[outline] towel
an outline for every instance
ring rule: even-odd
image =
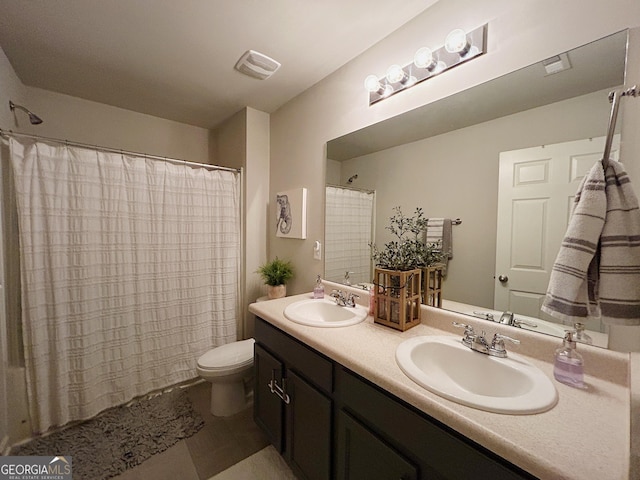
[[[425,243],[437,243],[439,247],[435,250],[443,255],[439,263],[443,268],[442,275],[446,277],[448,262],[453,256],[452,251],[452,223],[451,219],[445,218],[429,218],[427,221],[427,227],[425,237]]]
[[[550,280],[542,311],[567,323],[582,321],[587,317],[600,317],[605,323],[621,325],[640,325],[640,209],[628,176],[620,163],[610,160],[605,174],[601,162],[597,162],[583,180],[574,199],[574,211],[551,273]]]

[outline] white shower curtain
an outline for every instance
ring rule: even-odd
[[[42,432],[52,426],[90,417],[102,410],[151,391],[196,377],[196,359],[209,348],[235,340],[239,301],[240,241],[239,175],[233,172],[205,169],[48,142],[10,138],[10,148],[15,177],[19,218],[24,342],[29,404],[34,430]]]
[[[372,282],[371,267],[371,251],[369,245],[372,241],[373,215],[375,193],[331,186],[326,186],[325,237],[325,278],[332,281],[340,282],[344,281],[345,272],[350,271],[350,283]]]

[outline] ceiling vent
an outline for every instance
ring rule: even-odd
[[[280,63],[265,55],[253,50],[249,50],[243,54],[236,64],[234,68],[240,72],[246,75],[262,80],[269,78],[274,73],[278,70],[281,65]]]
[[[571,65],[567,54],[565,53],[558,55],[547,59],[542,62],[546,72],[545,76],[552,75],[571,68]]]

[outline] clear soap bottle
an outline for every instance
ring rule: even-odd
[[[324,297],[324,287],[321,280],[321,276],[317,275],[316,285],[315,286],[313,290],[313,298],[316,299],[323,299]]]
[[[571,331],[566,331],[562,346],[555,351],[554,376],[556,380],[573,387],[580,388],[584,388],[584,362],[582,356],[576,351],[576,342],[573,336],[575,332]]]

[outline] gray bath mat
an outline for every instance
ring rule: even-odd
[[[204,424],[203,419],[194,409],[184,390],[175,390],[152,398],[139,400],[128,406],[115,407],[104,412],[93,419],[37,439],[13,449],[10,455],[65,456],[72,456],[73,480],[96,480],[109,478],[117,475],[128,469],[141,463],[146,459],[169,448],[180,440],[193,436]]]

